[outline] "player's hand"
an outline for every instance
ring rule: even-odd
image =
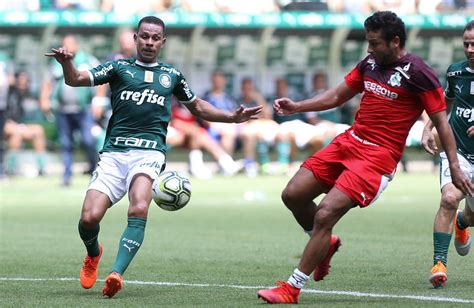
[[[273,106],[276,112],[281,115],[290,115],[296,113],[297,111],[298,104],[288,98],[284,97],[282,98],[276,99],[273,104]]]
[[[474,136],[474,126],[470,126],[467,130],[467,134],[469,138],[473,138]]]
[[[51,52],[43,54],[46,55],[44,56],[55,58],[57,62],[61,63],[62,64],[72,59],[74,55],[74,54],[70,52],[65,48],[61,47],[57,49],[55,48],[51,48]]]
[[[421,140],[421,143],[426,152],[427,152],[432,155],[434,155],[438,152],[438,148],[433,134],[431,130],[428,130],[424,129],[423,132]]]
[[[234,124],[235,123],[241,123],[247,121],[251,119],[256,119],[260,118],[257,115],[262,111],[263,107],[261,106],[246,108],[242,105],[240,105],[240,107],[234,111],[234,113],[232,116]]]
[[[466,195],[470,196],[474,196],[474,186],[471,182],[464,174],[460,168],[451,168],[451,165],[450,167],[452,182],[453,184]]]

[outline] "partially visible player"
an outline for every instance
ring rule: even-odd
[[[96,282],[98,265],[102,252],[102,246],[98,243],[99,224],[109,208],[120,200],[128,193],[129,204],[128,213],[128,224],[120,238],[118,252],[115,263],[106,279],[102,292],[106,297],[113,297],[122,287],[122,276],[143,243],[145,228],[149,206],[152,199],[152,183],[164,168],[165,162],[167,128],[171,115],[171,96],[174,95],[189,108],[192,113],[208,121],[215,121],[240,123],[257,117],[262,107],[250,108],[239,107],[232,112],[221,111],[195,95],[188,85],[182,73],[172,66],[157,62],[157,57],[166,42],[164,21],[151,15],[140,19],[134,38],[138,57],[107,62],[88,71],[78,71],[72,62],[72,54],[65,48],[52,49],[46,56],[55,58],[62,66],[66,84],[76,87],[94,86],[109,83],[111,90],[112,115],[109,121],[104,146],[100,155],[100,161],[87,190],[78,227],[80,236],[86,246],[87,252],[80,274],[81,285],[85,288],[91,288]]]
[[[449,161],[454,185],[464,192],[472,195],[474,188],[469,179],[461,171],[457,157],[455,141],[447,121],[446,108],[441,87],[434,71],[418,57],[405,51],[406,32],[403,21],[393,12],[385,11],[375,13],[364,22],[369,55],[358,64],[345,78],[345,82],[314,97],[300,102],[295,102],[288,98],[275,99],[274,107],[279,114],[326,110],[343,104],[358,93],[363,92],[361,104],[354,123],[347,131],[339,135],[326,147],[308,158],[287,185],[282,194],[282,200],[291,211],[299,224],[310,236],[298,266],[286,282],[278,282],[279,287],[257,291],[258,296],[270,303],[297,303],[300,291],[312,274],[315,281],[322,280],[329,272],[330,260],[341,244],[340,238],[332,233],[334,226],[349,210],[357,206],[367,207],[377,199],[391,180],[402,155],[409,130],[425,109],[437,129]],[[327,193],[317,206],[313,200],[322,193]]]
[[[474,225],[474,199],[457,188],[452,182],[450,168],[447,158],[446,152],[440,152],[440,174],[441,196],[440,206],[434,221],[433,232],[433,240],[434,250],[433,261],[434,265],[431,271],[430,281],[435,288],[445,287],[447,279],[447,257],[454,224],[455,236],[455,247],[458,253],[463,256],[469,252],[472,240],[468,227]],[[447,104],[447,110],[450,111],[449,122],[453,131],[457,146],[457,156],[464,174],[472,181],[474,174],[474,128],[473,124],[474,110],[474,21],[470,21],[466,26],[462,36],[465,54],[467,59],[450,65],[447,71],[447,83],[444,93]],[[435,154],[438,150],[432,131],[433,127],[432,121],[428,121],[423,131],[422,144],[426,151],[431,154]],[[466,197],[466,203],[464,211],[458,210],[459,202]]]

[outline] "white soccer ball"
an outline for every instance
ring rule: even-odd
[[[187,205],[191,196],[191,184],[188,178],[182,173],[174,171],[165,171],[159,175],[159,177],[153,182],[152,189],[152,196],[155,203],[161,208],[168,211],[175,211],[180,209]]]

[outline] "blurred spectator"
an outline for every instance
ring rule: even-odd
[[[277,2],[280,8],[280,10],[285,11],[328,11],[328,5],[326,0],[277,0]]]
[[[40,97],[40,102],[42,110],[48,115],[54,110],[61,147],[61,153],[64,166],[64,172],[61,185],[69,187],[72,175],[74,136],[77,131],[81,135],[81,139],[86,155],[89,166],[85,173],[92,174],[97,162],[96,141],[91,132],[93,121],[90,109],[90,105],[96,89],[100,89],[101,86],[93,88],[89,87],[80,87],[76,88],[68,86],[64,82],[62,67],[56,61],[51,68],[50,76],[44,80]],[[62,46],[74,54],[73,63],[81,70],[86,70],[94,67],[100,63],[97,59],[80,49],[80,45],[75,36],[71,35],[66,35],[62,41]]]
[[[46,142],[44,129],[42,125],[44,118],[40,110],[37,97],[31,93],[30,80],[29,74],[25,71],[19,71],[15,76],[15,83],[10,88],[8,96],[7,113],[7,118],[4,130],[5,136],[8,142],[8,147],[9,153],[8,157],[7,170],[8,174],[16,174],[18,169],[18,153],[21,148],[23,141],[31,141],[34,150],[36,154],[36,159],[38,170],[38,175],[44,175]]]
[[[444,12],[460,11],[464,13],[472,13],[474,10],[474,0],[441,0],[441,2],[439,6],[439,11]]]
[[[3,11],[39,11],[41,7],[40,6],[40,0],[0,0],[0,12]]]
[[[342,119],[340,108],[334,108],[332,109],[326,110],[318,112],[310,112],[305,114],[306,121],[314,125],[321,121],[321,120],[325,120],[330,121],[336,123],[341,123]],[[328,76],[322,72],[318,72],[313,75],[312,80],[312,90],[309,96],[312,97],[317,95],[323,92],[329,88],[328,80]]]
[[[106,12],[111,12],[122,15],[131,15],[143,13],[160,12],[167,11],[173,7],[173,0],[135,0],[131,1],[121,0],[102,0],[101,11]]]
[[[59,10],[83,10],[98,11],[99,9],[99,0],[54,0],[54,7]]]
[[[189,170],[190,174],[197,178],[206,179],[212,177],[212,172],[205,166],[203,158],[203,151],[207,152],[217,161],[220,168],[226,176],[231,176],[238,172],[240,168],[230,155],[226,153],[219,143],[208,134],[207,130],[200,126],[195,116],[181,103],[173,101],[172,110],[172,117],[168,128],[167,141],[168,145],[174,147],[184,147],[190,150],[189,155]]]
[[[234,99],[226,91],[226,85],[227,81],[223,71],[216,69],[211,76],[211,89],[204,94],[203,98],[213,105],[215,107],[219,109],[231,112],[237,108],[237,105]],[[219,140],[221,145],[228,154],[232,156],[236,147],[238,132],[238,126],[233,123],[224,123],[212,122],[207,124],[210,135]]]
[[[180,5],[182,10],[189,12],[203,12],[207,13],[214,12],[221,12],[226,10],[226,7],[222,0],[202,0],[198,1],[192,0],[181,0],[181,4]]]
[[[221,11],[223,10],[227,12],[238,13],[253,14],[257,14],[275,12],[279,10],[279,9],[274,0],[257,0],[259,1],[251,0],[241,0],[237,1],[231,0],[221,1]]]
[[[416,14],[416,0],[369,0],[369,4],[372,11],[390,11],[394,12],[399,15],[412,14]]]
[[[371,9],[369,4],[369,0],[328,0],[328,4],[330,11],[337,13],[350,13],[354,14],[357,13],[367,15],[371,13]]]
[[[4,129],[6,118],[7,99],[8,97],[9,85],[13,83],[13,79],[11,73],[10,62],[8,58],[4,53],[0,53],[0,178],[3,178],[5,175],[4,156],[5,152],[5,144]]]
[[[238,104],[248,107],[263,106],[264,108],[260,114],[260,118],[255,120],[251,120],[245,123],[240,124],[240,137],[244,154],[244,167],[246,175],[250,177],[256,176],[258,172],[258,167],[256,163],[256,152],[261,143],[268,143],[278,130],[278,125],[272,118],[272,109],[255,87],[252,79],[248,78],[244,78],[241,82],[241,93],[239,99],[237,100]]]
[[[428,15],[430,15],[438,13],[441,9],[441,4],[442,0],[418,0],[417,6],[417,10],[419,14]]]

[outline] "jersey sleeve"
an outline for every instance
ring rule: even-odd
[[[451,69],[451,66],[449,66],[449,67],[446,74],[446,85],[444,90],[444,94],[445,98],[452,99],[456,98],[455,97],[454,93],[453,84],[451,81],[452,78],[449,73]]]
[[[114,78],[116,74],[118,66],[118,64],[114,61],[110,61],[99,65],[90,70],[89,71],[89,75],[91,79],[91,84],[92,86],[101,85],[110,82],[110,80]]]
[[[442,88],[434,71],[430,67],[426,66],[417,72],[410,78],[410,82],[413,89],[417,94],[418,97],[427,113],[430,114],[445,110],[446,109],[446,105]]]
[[[344,78],[346,84],[350,89],[360,93],[364,90],[364,84],[363,75],[361,72],[361,63],[360,63],[352,69]]]
[[[190,88],[184,77],[182,73],[180,74],[179,74],[177,82],[175,88],[173,89],[173,93],[179,101],[186,104],[187,103],[193,103],[196,98],[196,96]]]

